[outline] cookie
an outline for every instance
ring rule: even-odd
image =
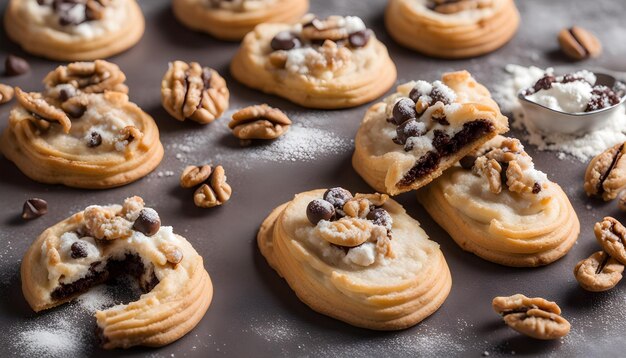
[[[429,56],[452,59],[474,57],[489,53],[499,48],[508,42],[514,35],[519,27],[520,16],[513,0],[468,0],[452,1],[430,0],[389,0],[385,14],[385,25],[393,39],[402,45]]]
[[[34,311],[38,312],[52,308],[73,300],[94,286],[120,275],[128,275],[136,279],[144,293],[137,301],[96,311],[95,316],[104,348],[126,348],[139,345],[148,346],[161,346],[171,343],[191,331],[203,317],[211,302],[213,291],[211,280],[203,265],[203,259],[185,238],[174,233],[171,226],[162,226],[157,211],[144,206],[143,199],[135,196],[125,200],[123,205],[98,206],[92,205],[45,230],[28,249],[23,258],[21,269],[22,288],[25,298]]]
[[[418,191],[418,200],[438,224],[445,229],[461,248],[487,260],[506,266],[523,267],[532,267],[550,264],[565,255],[575,243],[580,233],[580,223],[570,201],[559,185],[549,180],[545,174],[535,168],[531,158],[517,139],[498,136],[461,161],[459,165],[449,169],[434,182]]]
[[[351,193],[341,187],[327,190],[313,190],[296,195],[293,200],[274,209],[261,225],[257,238],[259,249],[268,262],[295,292],[299,299],[316,311],[355,326],[376,330],[398,330],[413,326],[435,312],[442,304],[448,295],[451,287],[450,271],[438,244],[430,240],[417,221],[411,218],[398,203],[381,194],[357,194],[353,197]]]
[[[55,60],[66,61],[84,61],[110,57],[131,48],[140,40],[144,32],[145,22],[142,12],[135,0],[88,0],[66,1],[42,0],[11,0],[5,12],[4,20],[7,36],[29,53]]]
[[[416,189],[426,185],[470,151],[496,135],[508,130],[508,119],[502,115],[498,106],[491,98],[488,89],[475,81],[467,71],[443,74],[442,80],[431,83],[423,81],[413,81],[399,86],[396,93],[369,108],[358,130],[355,140],[355,150],[352,160],[353,167],[365,181],[377,191],[393,195]]]
[[[228,40],[240,40],[257,25],[263,23],[294,23],[306,13],[309,7],[309,0],[177,0],[173,0],[172,7],[176,18],[184,25],[193,30],[205,32],[219,39]]]
[[[252,88],[283,97],[295,103],[308,108],[332,109],[353,107],[373,100],[387,91],[396,80],[396,69],[385,47],[365,25],[360,18],[353,16],[330,16],[323,20],[307,14],[297,25],[279,24],[260,24],[245,37],[239,50],[231,62],[231,71],[235,79]]]
[[[163,156],[163,147],[159,139],[159,131],[153,119],[128,99],[125,77],[116,65],[103,61],[73,63],[58,68],[45,78],[46,90],[42,92],[25,92],[18,88],[16,94],[17,103],[10,113],[9,122],[1,137],[0,150],[6,158],[14,162],[21,171],[33,180],[50,184],[62,184],[73,187],[96,189],[109,188],[124,185],[141,178],[157,167]]]

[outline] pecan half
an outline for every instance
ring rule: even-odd
[[[270,107],[266,104],[245,107],[232,115],[232,120],[229,124],[229,128],[231,128],[235,137],[243,140],[260,139],[274,139],[279,137],[287,131],[292,122],[283,112],[278,109]]]
[[[113,209],[97,206],[91,206],[86,208],[83,214],[85,222],[85,226],[91,236],[97,239],[111,240],[130,237],[132,234],[132,222],[127,220],[124,217],[116,216]]]
[[[162,105],[175,119],[182,121],[188,119],[204,124],[209,123],[220,117],[228,107],[229,101],[229,92],[225,81],[216,70],[206,67],[201,67],[197,62],[186,63],[182,61],[175,61],[170,63],[168,71],[164,75],[161,86]]]
[[[499,162],[494,159],[487,159],[487,157],[479,157],[475,162],[474,169],[478,174],[483,176],[487,179],[489,186],[490,191],[495,194],[499,194],[502,189],[502,167]]]
[[[390,197],[386,194],[375,193],[371,194],[365,194],[357,193],[354,198],[361,199],[367,199],[373,205],[379,207],[384,205],[385,203],[389,198]]]
[[[41,94],[32,92],[30,93],[22,91],[19,87],[15,87],[15,92],[16,98],[19,104],[27,111],[31,114],[35,122],[42,121],[53,123],[58,123],[63,129],[64,133],[69,133],[71,126],[71,122],[65,112],[53,106],[44,100]]]
[[[374,226],[370,221],[353,217],[344,217],[336,221],[320,221],[317,225],[315,229],[323,239],[332,244],[344,247],[354,247],[362,244],[370,238]]]
[[[13,87],[3,84],[0,83],[0,104],[3,104],[8,102],[13,98],[14,94],[14,92]]]
[[[222,166],[217,166],[213,171],[209,178],[209,182],[201,185],[194,193],[194,202],[196,206],[206,208],[222,205],[224,203],[229,200],[232,193],[232,189],[226,181],[226,177],[225,172]]]
[[[554,302],[548,301],[542,298],[529,298],[521,294],[517,294],[509,297],[497,297],[493,299],[492,304],[495,311],[502,316],[505,323],[514,330],[533,338],[545,340],[556,339],[563,337],[569,333],[571,327],[569,322],[560,315],[561,311],[558,305]]]
[[[624,265],[619,262],[603,251],[598,251],[587,258],[578,262],[574,269],[574,274],[576,279],[582,288],[588,291],[595,292],[599,292],[606,291],[614,287],[622,278],[622,274],[624,270]]]
[[[626,161],[623,155],[626,150],[626,143],[620,143],[606,150],[592,159],[587,168],[585,175],[584,189],[588,196],[600,196],[606,201],[614,199],[622,189],[626,188]]]
[[[175,265],[181,262],[183,258],[183,254],[181,250],[175,245],[167,242],[162,242],[159,246],[160,251],[163,253],[167,261]]]
[[[367,199],[363,198],[354,198],[347,201],[343,206],[343,210],[346,216],[355,218],[359,218],[363,219],[367,217],[370,211],[371,202]]]
[[[571,58],[576,60],[580,60],[592,57],[596,57],[600,55],[602,51],[602,46],[598,38],[594,34],[583,28],[576,26],[575,26],[561,30],[558,35],[558,41],[562,51]]]
[[[626,265],[626,228],[617,220],[611,217],[605,217],[602,221],[595,224],[594,228],[594,232],[597,240],[605,251],[612,257],[619,261],[621,263]]]
[[[128,93],[128,88],[124,83],[127,78],[117,65],[103,60],[98,60],[91,62],[77,62],[71,63],[66,66],[59,66],[45,77],[43,81],[49,91],[50,90],[60,85],[70,85],[81,92],[88,93],[102,93],[106,91],[112,91]],[[67,97],[66,93],[60,97]],[[62,100],[67,98],[56,98]]]
[[[208,179],[211,174],[212,170],[211,166],[207,165],[201,166],[187,166],[183,171],[180,177],[180,183],[181,187],[186,188],[190,188],[203,183]]]

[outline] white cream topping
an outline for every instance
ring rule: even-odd
[[[53,9],[51,5],[39,5],[37,0],[20,0],[22,3],[22,15],[30,18],[32,23],[38,26],[45,27],[61,32],[87,39],[91,39],[103,36],[109,33],[117,31],[128,21],[132,20],[128,18],[127,9],[128,3],[124,0],[111,0],[104,10],[104,14],[102,20],[95,20],[84,22],[78,25],[72,25],[64,26],[59,23],[59,16]],[[76,20],[81,20],[84,16],[85,4],[78,4],[70,10],[68,15]]]
[[[579,113],[584,112],[592,96],[592,85],[584,81],[576,81],[567,83],[553,83],[551,88],[545,90],[541,90],[533,94],[526,97],[528,100],[552,109],[558,111],[569,113]]]

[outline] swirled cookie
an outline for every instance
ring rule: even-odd
[[[145,25],[142,12],[135,0],[74,0],[70,1],[50,0],[11,0],[5,12],[4,21],[8,36],[25,50],[35,55],[63,61],[83,61],[109,57],[124,51],[135,45],[143,35]]]
[[[494,51],[508,42],[515,34],[519,25],[520,17],[513,0],[389,0],[385,16],[385,24],[391,36],[400,44],[430,56],[445,58],[464,58],[478,56]]]
[[[424,186],[454,164],[467,153],[496,135],[508,130],[508,119],[502,115],[498,106],[491,98],[488,90],[474,80],[468,72],[462,71],[444,74],[441,81],[430,83],[423,81],[413,81],[399,86],[396,93],[369,108],[356,135],[355,150],[352,161],[354,168],[368,184],[378,191],[394,195]]]
[[[205,314],[212,299],[213,290],[210,278],[203,265],[203,259],[185,238],[174,233],[172,227],[162,226],[157,212],[145,206],[141,197],[130,197],[121,205],[99,206],[93,205],[45,230],[30,247],[23,258],[21,269],[22,288],[25,297],[32,309],[38,312],[71,301],[92,287],[116,276],[125,274],[135,277],[144,292],[137,301],[96,312],[95,316],[104,348],[126,348],[137,345],[150,346],[161,346],[173,342],[192,330]]]
[[[276,208],[261,225],[257,238],[260,250],[269,263],[287,282],[301,300],[316,311],[356,326],[378,330],[397,330],[412,326],[434,313],[446,299],[451,287],[450,271],[438,244],[430,240],[417,221],[408,216],[401,205],[382,194],[357,194],[353,197],[346,189],[334,188],[329,190],[315,190],[299,194],[291,201]]]
[[[309,6],[309,0],[173,0],[172,4],[174,13],[179,21],[191,29],[208,33],[217,38],[227,40],[240,40],[257,25],[263,23],[294,23],[305,14]]]
[[[470,155],[462,159],[459,166],[451,168],[435,181],[418,192],[418,199],[438,224],[442,226],[461,247],[489,261],[508,266],[523,267],[532,267],[549,264],[564,256],[575,243],[580,232],[580,225],[576,214],[566,195],[558,184],[550,181],[545,174],[535,168],[531,158],[517,139],[498,136]]]
[[[390,88],[396,79],[396,68],[389,56],[386,48],[366,26],[360,18],[352,16],[331,16],[325,19],[319,19],[312,15],[307,15],[297,25],[277,24],[260,24],[245,37],[239,50],[231,62],[231,72],[237,80],[250,87],[283,97],[305,107],[328,109],[353,107],[370,101],[380,96]]]
[[[128,101],[127,87],[123,84],[125,77],[116,65],[103,61],[73,63],[59,67],[45,78],[46,90],[42,93],[29,93],[16,88],[17,105],[11,110],[8,125],[1,136],[0,149],[7,159],[13,161],[24,174],[39,182],[54,184],[58,183],[74,187],[99,189],[124,185],[145,176],[159,164],[163,156],[163,147],[159,139],[159,131],[153,119],[136,105]]]

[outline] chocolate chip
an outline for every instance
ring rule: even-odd
[[[26,60],[20,57],[12,55],[8,55],[5,61],[5,74],[8,76],[16,76],[21,75],[26,73],[30,70],[30,66]]]
[[[42,216],[48,212],[48,205],[46,201],[42,199],[36,198],[33,198],[26,200],[23,206],[22,218],[27,220],[36,218]]]
[[[468,155],[464,157],[459,161],[459,162],[462,168],[469,170],[473,168],[475,163],[477,159],[477,157],[472,155]]]
[[[80,118],[83,116],[87,109],[87,107],[83,105],[77,104],[73,104],[73,103],[69,106],[70,102],[64,104],[63,108],[64,110],[70,117],[75,118]]]
[[[282,31],[275,35],[270,44],[271,48],[275,51],[280,50],[289,50],[300,47],[301,43],[300,39],[290,32],[288,31]]]
[[[619,103],[621,98],[609,88],[605,86],[598,85],[593,88],[590,100],[585,111],[589,112],[606,108],[613,106]]]
[[[71,86],[66,87],[68,88],[62,88],[59,92],[59,101],[64,102],[73,97],[76,95],[76,91],[75,87]]]
[[[306,212],[308,220],[314,225],[317,225],[318,222],[322,220],[332,220],[335,215],[335,209],[333,205],[329,202],[325,200],[315,199],[308,204]]]
[[[552,87],[552,83],[556,82],[556,80],[555,76],[546,74],[546,75],[537,81],[533,86],[534,92],[537,92],[541,90],[547,90],[551,88]]]
[[[101,135],[97,132],[93,131],[94,132],[91,132],[88,138],[87,145],[89,147],[96,147],[102,144],[102,139]]]
[[[419,89],[416,87],[415,87],[410,91],[409,96],[409,98],[414,102],[415,102],[416,104],[420,97],[426,95],[425,93],[421,93]]]
[[[532,191],[533,194],[538,194],[542,189],[540,184],[538,183],[534,183]]]
[[[347,190],[343,188],[339,187],[335,187],[328,190],[324,193],[323,198],[326,201],[330,203],[337,209],[342,209],[344,204],[349,200],[353,198],[352,194]]]
[[[438,102],[442,102],[445,105],[451,104],[453,102],[453,98],[450,98],[450,95],[445,92],[439,87],[433,84],[433,88],[429,96],[432,98],[431,105],[432,105]]]
[[[133,225],[133,229],[142,233],[147,236],[152,236],[158,232],[162,223],[158,214],[154,209],[146,208],[142,209],[138,217]]]
[[[71,256],[73,259],[84,258],[88,256],[87,247],[87,246],[84,242],[80,241],[77,241],[72,244],[70,248],[71,252]]]
[[[389,213],[385,209],[381,208],[377,208],[370,211],[367,216],[367,219],[372,221],[375,225],[379,225],[391,229],[392,223],[392,219]]]
[[[409,120],[409,119],[416,118],[417,114],[415,110],[415,103],[409,98],[404,97],[397,101],[393,108],[392,114],[395,124],[399,125]]]
[[[421,136],[426,133],[426,128],[423,123],[419,122],[415,119],[410,119],[397,127],[396,130],[397,137],[392,140],[397,144],[405,144],[408,138]]]
[[[352,47],[357,48],[364,47],[368,42],[371,36],[369,31],[367,30],[360,30],[349,35],[348,41]]]

